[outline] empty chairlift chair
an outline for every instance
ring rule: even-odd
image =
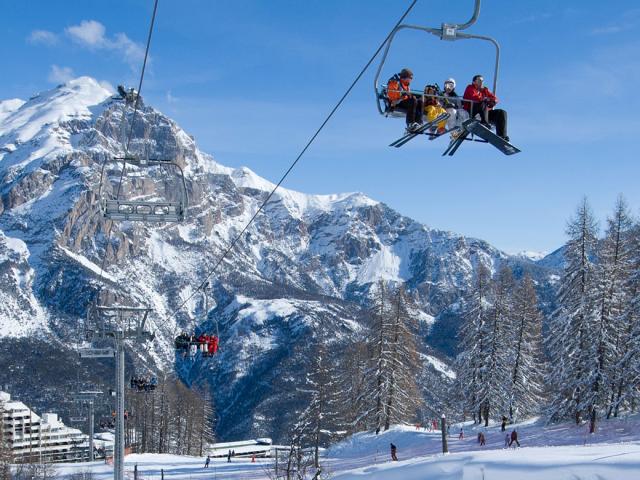
[[[119,168],[115,170],[109,166],[113,167],[114,162],[104,162],[101,173],[100,188],[101,209],[104,217],[111,220],[154,222],[180,222],[184,220],[188,204],[188,195],[183,170],[175,161],[163,159],[144,159],[131,156],[115,158]],[[145,192],[145,182],[157,182],[161,179],[165,192]],[[113,194],[112,198],[108,198],[104,188],[105,182],[111,183]],[[166,173],[160,177],[149,175],[151,169],[158,169]]]

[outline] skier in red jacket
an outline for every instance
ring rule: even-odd
[[[479,113],[482,123],[488,125],[489,123],[496,125],[496,134],[508,142],[509,138],[507,134],[507,111],[500,109],[493,109],[498,102],[497,98],[487,87],[483,86],[483,79],[482,75],[475,75],[471,84],[466,87],[463,98],[470,101],[463,102],[464,108],[468,111],[471,118],[475,118]]]

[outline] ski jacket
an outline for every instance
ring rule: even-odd
[[[408,92],[410,92],[410,81],[407,81],[407,79],[401,79],[398,73],[388,80],[387,87],[387,97],[393,107],[400,102],[408,97]]]
[[[443,101],[444,108],[454,108],[458,109],[461,105],[461,101],[459,96],[454,90],[448,93],[446,91],[442,93],[442,96],[447,97]]]
[[[487,105],[489,109],[493,108],[498,102],[497,97],[486,87],[479,89],[473,84],[471,84],[466,87],[463,98],[466,100],[471,100],[475,102],[480,102],[487,101]],[[464,102],[464,107],[468,112],[471,108],[471,104],[468,102]]]
[[[512,431],[511,436],[511,440],[515,441],[516,439],[517,441],[518,436],[516,431],[514,431],[516,430]]]

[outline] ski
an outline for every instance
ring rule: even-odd
[[[443,156],[450,155],[448,156],[453,156],[457,150],[464,142],[469,134],[469,130],[463,129],[459,136],[454,139],[452,139],[449,145],[442,155]]]
[[[402,137],[393,142],[389,145],[398,148],[402,146],[417,136],[424,133],[431,128],[444,120],[448,119],[449,115],[448,113],[443,113],[437,117],[433,120],[425,123],[421,126],[415,132],[411,132],[406,134]]]
[[[494,133],[478,121],[473,119],[469,119],[462,123],[465,130],[485,140],[506,155],[511,155],[519,153],[519,149]]]

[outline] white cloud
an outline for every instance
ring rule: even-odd
[[[59,84],[60,83],[65,83],[70,80],[74,78],[73,70],[69,67],[60,67],[54,64],[51,68],[50,72],[48,76],[48,80],[53,83]]]
[[[45,30],[33,30],[27,39],[29,43],[36,45],[40,44],[50,46],[57,44],[59,40],[58,35],[52,32]]]
[[[80,24],[66,28],[65,31],[72,39],[81,45],[91,48],[103,48],[107,41],[105,36],[106,30],[103,24],[94,20],[83,20]]]
[[[70,26],[65,29],[65,33],[76,43],[81,46],[93,50],[108,50],[120,53],[124,59],[132,68],[137,67],[144,57],[144,49],[142,45],[133,41],[124,33],[116,33],[112,38],[107,35],[106,28],[103,24],[95,20],[84,20],[78,25]]]

